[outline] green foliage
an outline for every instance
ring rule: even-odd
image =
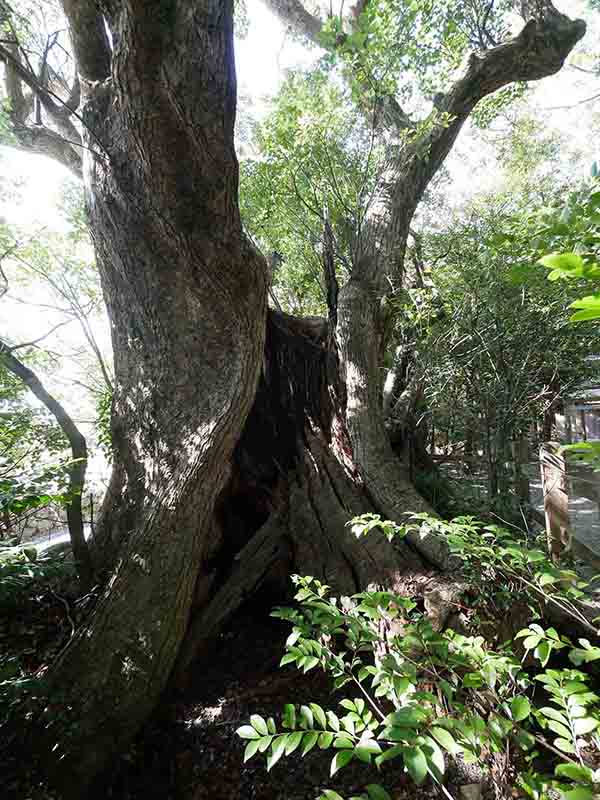
[[[560,279],[575,280],[596,288],[600,279],[600,183],[598,178],[594,177],[589,185],[569,194],[560,212],[550,217],[550,225],[538,234],[549,238],[554,247],[561,244],[571,248],[569,252],[559,251],[548,254],[539,259],[539,263],[551,270],[547,278],[553,282]],[[600,319],[600,295],[595,292],[571,303],[570,307],[578,310],[570,318],[572,322],[579,322]]]
[[[593,292],[573,301],[569,307],[577,310],[569,317],[572,323],[597,321],[600,317],[600,295],[597,290],[600,279],[600,179],[594,162],[591,181],[579,190],[569,193],[562,207],[547,215],[548,226],[537,234],[550,239],[549,243],[558,251],[543,255],[538,261],[541,265],[551,270],[547,278],[551,281],[568,280],[579,286],[592,288]],[[589,441],[565,446],[563,450],[576,460],[587,464],[597,471],[600,467],[600,441]],[[559,251],[557,245],[568,246],[568,251]]]
[[[241,162],[241,212],[245,226],[266,254],[278,254],[273,279],[275,293],[284,307],[295,313],[311,314],[322,313],[326,307],[324,292],[321,286],[323,233],[326,218],[332,227],[335,244],[336,267],[342,278],[347,274],[352,254],[355,232],[360,230],[367,201],[374,187],[377,158],[373,141],[361,118],[353,111],[345,93],[321,72],[291,74],[275,100],[272,112],[256,130],[256,143],[259,155]]]
[[[68,479],[67,473],[68,463],[63,457],[67,444],[64,435],[54,420],[45,411],[29,404],[26,387],[4,368],[0,368],[0,525],[4,535],[15,533],[33,511],[54,503],[64,504],[67,500],[65,492]]]
[[[40,556],[35,547],[14,547],[0,546],[0,608],[4,611],[13,610],[39,589],[40,584],[47,583],[55,579],[67,577],[73,574],[73,568],[61,558]]]
[[[6,619],[22,619],[25,626],[30,618],[30,612],[38,613],[43,597],[48,591],[76,577],[73,561],[66,561],[63,556],[51,556],[39,554],[35,547],[14,547],[0,546],[0,614]],[[19,642],[5,641],[5,647],[0,656],[0,725],[8,735],[8,728],[4,727],[14,717],[17,727],[22,726],[24,709],[23,703],[33,703],[36,690],[41,689],[41,680],[31,674],[31,668],[27,669],[27,662],[31,656],[31,633],[29,638]]]
[[[483,455],[488,481],[486,504],[504,515],[517,506],[520,499],[511,493],[516,480],[512,467],[511,442],[519,443],[556,400],[597,378],[597,364],[588,358],[597,351],[596,333],[592,325],[575,329],[569,323],[568,300],[577,298],[578,285],[547,281],[543,271],[532,264],[543,252],[544,241],[539,234],[546,213],[535,198],[498,195],[477,202],[441,231],[420,236],[422,279],[395,301],[398,336],[406,336],[407,327],[416,341],[416,362],[424,391],[424,406],[437,431],[448,433],[446,444],[476,461],[478,451]],[[462,509],[449,508],[451,513],[478,506],[465,503]],[[480,497],[480,513],[485,511]]]
[[[280,723],[256,714],[236,732],[246,741],[244,760],[263,754],[269,771],[284,757],[305,757],[315,748],[332,751],[331,778],[353,760],[380,768],[389,761],[398,760],[417,786],[429,778],[442,785],[449,760],[460,754],[464,760],[484,763],[491,753],[504,753],[508,746],[522,752],[527,767],[517,779],[522,791],[541,800],[553,792],[569,800],[591,800],[597,775],[592,771],[598,748],[595,732],[600,722],[600,698],[588,687],[590,675],[577,669],[546,666],[562,650],[577,668],[600,659],[600,648],[581,638],[576,645],[569,638],[533,622],[511,641],[494,647],[481,636],[436,630],[412,599],[384,591],[367,591],[348,597],[332,597],[329,588],[314,578],[294,576],[298,608],[278,608],[273,615],[292,624],[281,666],[291,664],[304,672],[320,667],[331,676],[335,688],[347,692],[336,711],[316,704],[286,705]],[[416,514],[405,527],[365,517],[351,521],[354,533],[366,535],[382,524],[401,535],[414,527],[430,526],[440,535],[446,536],[455,555],[463,559],[468,577],[506,590],[511,582],[517,584],[533,604],[550,599],[579,620],[576,604],[581,595],[581,584],[571,572],[554,567],[544,553],[514,539],[509,532],[468,518],[446,522]],[[554,776],[541,775],[535,768],[540,746],[555,759]],[[382,785],[369,783],[361,797],[369,800],[390,797]],[[520,641],[538,667],[532,671],[524,669],[516,656]],[[333,788],[322,792],[320,800],[341,797]],[[540,684],[549,699],[540,698],[535,690]]]
[[[96,419],[97,437],[98,443],[108,461],[112,461],[113,451],[111,425],[112,403],[112,392],[107,388],[103,393],[98,396],[96,408]]]
[[[446,89],[448,81],[460,65],[465,54],[472,49],[486,48],[502,40],[506,34],[506,16],[511,4],[504,2],[496,3],[492,6],[446,0],[439,2],[421,0],[405,3],[398,0],[386,0],[375,4],[368,3],[351,31],[346,30],[341,19],[332,15],[322,30],[321,44],[329,52],[325,62],[331,64],[340,63],[349,80],[353,94],[359,103],[370,106],[381,96],[398,94],[403,102],[411,101],[416,95],[431,97],[438,91]],[[366,81],[357,82],[356,74],[368,76]]]

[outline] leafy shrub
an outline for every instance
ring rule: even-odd
[[[284,756],[306,756],[314,747],[332,751],[331,777],[353,760],[380,767],[389,760],[399,760],[416,785],[430,778],[450,797],[443,783],[449,757],[460,755],[465,761],[484,764],[490,753],[503,753],[510,743],[529,767],[518,776],[521,790],[536,800],[558,793],[567,800],[591,800],[598,777],[592,768],[599,751],[600,698],[589,688],[590,674],[575,668],[546,667],[559,651],[565,651],[574,667],[583,667],[600,658],[600,648],[581,637],[575,645],[569,638],[533,622],[512,640],[493,648],[482,636],[467,636],[452,630],[437,631],[411,598],[384,591],[367,591],[348,597],[333,597],[328,587],[312,577],[293,576],[299,608],[278,608],[272,614],[293,624],[281,665],[292,664],[304,673],[318,666],[332,677],[335,689],[346,687],[349,695],[340,701],[338,712],[311,703],[285,706],[281,724],[254,714],[236,733],[246,742],[244,760],[263,753],[269,770]],[[572,571],[559,569],[539,550],[529,548],[506,531],[465,517],[449,523],[416,514],[405,527],[382,521],[372,514],[351,521],[353,533],[361,536],[379,526],[387,536],[404,535],[413,527],[431,526],[447,537],[454,554],[464,562],[466,575],[481,583],[493,581],[492,586],[512,585],[524,589],[533,609],[551,601],[582,623],[585,618],[578,606],[585,586]],[[363,794],[350,800],[391,800],[381,784],[369,784]],[[541,774],[535,767],[541,752],[555,761],[554,775]],[[518,643],[539,667],[527,671],[517,657]],[[321,793],[320,800],[344,800],[333,788]],[[540,701],[539,686],[547,696]]]
[[[18,618],[28,620],[43,608],[42,598],[48,588],[75,576],[73,563],[57,556],[39,556],[35,547],[5,547],[0,547],[0,616],[6,620]],[[31,643],[31,635],[17,641],[9,640],[5,651],[0,654],[0,726],[5,726],[19,709],[21,714],[23,701],[27,703],[33,702],[35,692],[41,685],[40,679],[28,673],[24,663],[24,655]]]
[[[73,565],[62,558],[45,556],[40,557],[35,547],[0,547],[0,611],[13,609],[30,597],[43,585],[51,581],[72,576],[74,572]]]

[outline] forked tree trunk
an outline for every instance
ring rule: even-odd
[[[235,99],[231,0],[105,1],[106,24],[93,0],[63,0],[79,68],[86,128],[84,166],[90,222],[112,329],[115,364],[114,438],[116,463],[95,555],[111,560],[110,574],[93,613],[48,673],[49,711],[38,718],[48,775],[66,797],[83,797],[91,780],[129,741],[153,709],[172,674],[182,675],[200,648],[249,593],[266,580],[283,581],[290,571],[316,574],[345,592],[379,582],[403,591],[425,567],[418,551],[437,564],[446,563],[445,547],[430,536],[415,535],[396,549],[379,533],[358,542],[344,525],[352,515],[370,510],[400,521],[404,512],[428,508],[399,470],[385,430],[381,410],[379,310],[387,258],[398,275],[412,216],[422,194],[478,100],[511,81],[535,79],[556,71],[585,28],[552,10],[527,25],[519,37],[470,61],[466,73],[441,100],[441,117],[392,164],[393,190],[381,205],[380,232],[357,257],[349,283],[340,291],[335,332],[321,320],[295,320],[266,312],[267,266],[243,236],[238,210],[237,163],[233,147]],[[25,67],[12,63],[21,76]]]

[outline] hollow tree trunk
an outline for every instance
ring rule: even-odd
[[[178,661],[175,678],[179,681],[245,598],[267,583],[283,597],[289,592],[291,573],[311,574],[343,593],[352,593],[370,586],[386,586],[402,593],[412,582],[428,574],[428,566],[413,546],[400,542],[392,544],[379,532],[358,541],[346,526],[351,517],[370,512],[389,516],[389,512],[372,493],[357,464],[345,419],[349,416],[344,385],[339,374],[337,353],[325,320],[301,320],[271,310],[268,319],[264,369],[253,408],[235,452],[233,475],[217,503],[212,551],[202,564],[197,585],[192,622]],[[402,512],[424,510],[425,504],[411,486],[394,477],[406,496]],[[393,464],[400,476],[400,463]]]

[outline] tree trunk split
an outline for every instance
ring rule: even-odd
[[[179,681],[196,656],[206,647],[244,600],[266,583],[282,598],[289,594],[289,576],[294,573],[315,576],[341,593],[352,593],[370,586],[387,586],[401,593],[407,590],[409,576],[428,572],[421,556],[406,543],[390,544],[381,533],[375,533],[358,542],[345,524],[355,515],[383,511],[374,503],[350,456],[351,448],[342,419],[339,381],[335,372],[336,360],[328,345],[327,327],[323,321],[302,321],[272,312],[268,321],[265,368],[252,411],[235,453],[233,476],[217,505],[215,529],[219,531],[220,549],[201,569],[196,589],[196,609],[177,663],[176,677]]]

